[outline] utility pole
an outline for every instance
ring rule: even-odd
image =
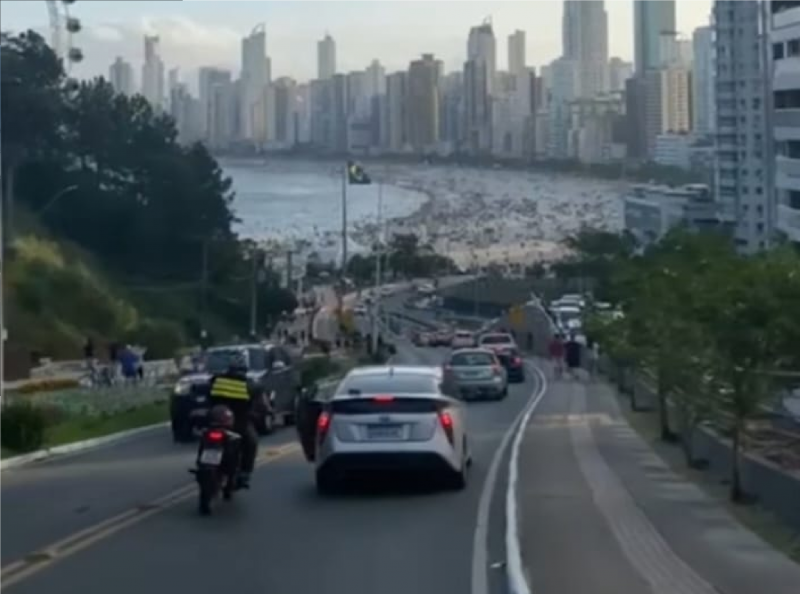
[[[201,295],[200,312],[201,334],[202,338],[205,338],[207,330],[206,326],[207,304],[207,298],[209,274],[209,239],[205,236],[202,241],[201,277]]]
[[[377,236],[375,244],[376,253],[375,256],[375,288],[374,295],[371,333],[372,349],[372,353],[377,353],[379,326],[378,322],[381,311],[381,265],[383,242],[385,238],[383,236],[383,203],[382,190],[383,184],[381,179],[378,186],[378,201]]]
[[[260,252],[256,250],[251,255],[251,293],[250,298],[251,302],[250,313],[250,335],[253,340],[256,336],[257,322],[257,282],[258,268]]]

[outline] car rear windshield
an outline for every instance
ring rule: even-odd
[[[376,376],[356,376],[345,379],[338,389],[336,394],[435,394],[439,392],[438,380],[432,375],[397,374],[390,376],[386,375]]]
[[[495,362],[494,358],[490,353],[472,352],[466,353],[457,353],[453,354],[450,361],[452,366],[492,366]]]
[[[435,413],[444,407],[445,402],[427,398],[391,398],[387,396],[371,397],[333,400],[331,404],[331,411],[336,414],[360,415],[390,413],[398,414],[413,413],[421,414],[428,413]]]
[[[509,335],[501,334],[496,334],[494,335],[487,335],[481,338],[481,344],[501,344],[513,342]]]
[[[205,358],[204,365],[207,372],[214,374],[225,373],[229,368],[231,362],[235,355],[247,357],[247,349],[235,348],[230,349],[218,349],[208,351]]]

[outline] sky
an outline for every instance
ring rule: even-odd
[[[444,62],[446,70],[462,69],[469,29],[490,16],[497,40],[498,69],[507,66],[507,37],[517,29],[526,31],[528,64],[537,67],[548,63],[561,54],[561,0],[491,1],[430,1],[408,0],[380,1],[331,1],[153,0],[147,1],[89,0],[71,4],[70,14],[80,19],[84,29],[73,37],[72,45],[83,49],[85,61],[73,67],[71,74],[81,77],[108,74],[108,67],[117,55],[133,63],[138,80],[143,58],[143,35],[157,33],[161,38],[161,53],[167,70],[180,66],[181,79],[194,86],[199,66],[219,66],[239,72],[241,39],[260,23],[266,25],[268,54],[272,61],[272,77],[291,76],[302,81],[316,76],[316,42],[328,32],[337,43],[337,71],[344,72],[363,69],[375,58],[390,72],[407,69],[409,62],[423,53],[433,53]],[[3,0],[0,4],[0,22],[4,31],[37,30],[49,36],[48,3],[34,0]],[[607,0],[610,55],[632,60],[633,39],[633,0]],[[677,0],[678,31],[690,37],[694,28],[708,24],[712,0]]]

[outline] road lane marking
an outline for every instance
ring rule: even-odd
[[[139,505],[115,516],[88,527],[27,555],[23,558],[3,566],[0,570],[0,579],[4,590],[13,585],[51,566],[55,563],[76,553],[123,530],[139,523],[196,495],[198,487],[192,482],[148,503]],[[256,461],[256,467],[260,467],[300,451],[299,444],[289,443],[262,451]]]
[[[506,533],[505,537],[506,551],[506,570],[510,594],[531,594],[522,559],[518,521],[518,491],[517,487],[519,472],[519,455],[526,428],[532,415],[546,393],[548,385],[546,376],[538,367],[534,367],[534,371],[539,376],[541,389],[537,397],[531,400],[525,411],[520,423],[516,428],[509,459],[508,476],[506,496]]]
[[[534,365],[528,365],[538,379],[536,388],[532,392],[527,402],[517,415],[511,425],[505,433],[501,442],[494,454],[483,485],[478,506],[478,512],[473,541],[472,573],[471,582],[471,594],[490,594],[488,575],[488,540],[491,505],[494,496],[500,463],[513,436],[521,433],[531,414],[541,400],[546,391],[547,385],[546,378]],[[509,475],[509,489],[511,488]],[[508,515],[505,522],[508,524]]]

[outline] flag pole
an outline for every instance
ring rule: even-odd
[[[378,193],[377,240],[375,243],[376,252],[375,267],[375,286],[373,306],[372,327],[371,337],[372,343],[372,353],[377,353],[378,343],[379,326],[378,321],[381,310],[381,292],[380,290],[382,282],[381,275],[381,260],[383,252],[383,198],[382,193],[383,182],[381,179],[378,186]]]
[[[346,162],[342,172],[342,195],[341,199],[342,217],[342,260],[340,276],[340,285],[338,299],[337,321],[341,324],[343,319],[344,309],[344,296],[346,289],[347,244],[347,196],[348,168],[349,166]]]

